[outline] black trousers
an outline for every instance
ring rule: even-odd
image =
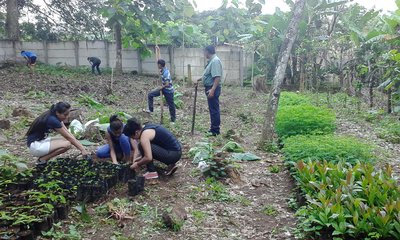
[[[101,62],[97,63],[93,63],[92,68],[92,73],[95,74],[95,68],[96,68],[99,75],[101,75],[101,72],[99,67],[101,63]]]
[[[161,162],[167,165],[174,164],[180,160],[181,159],[182,151],[170,151],[163,148],[155,144],[151,144],[151,149],[153,158],[151,162],[147,164],[147,170],[150,172],[154,172],[156,171],[153,160],[156,160]],[[144,152],[142,147],[140,143],[138,147],[142,155],[143,156],[144,156]]]

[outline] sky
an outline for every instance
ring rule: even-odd
[[[373,8],[383,10],[384,12],[393,11],[397,9],[395,2],[395,0],[353,0],[353,2],[356,2],[368,8]],[[263,12],[270,14],[274,12],[277,7],[284,11],[288,11],[289,7],[285,4],[283,0],[265,0],[266,4],[263,8]],[[197,8],[198,11],[211,10],[218,8],[222,4],[222,0],[196,0]],[[245,2],[245,0],[241,0],[241,2]]]

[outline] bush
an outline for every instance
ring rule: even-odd
[[[352,137],[336,136],[332,135],[308,136],[298,135],[285,139],[283,151],[286,161],[296,162],[302,160],[307,161],[320,160],[324,160],[337,163],[341,160],[353,164],[358,161],[365,162],[371,162],[375,159],[372,153],[373,148],[371,145],[361,142],[357,139]]]
[[[292,92],[281,92],[279,103],[279,106],[285,106],[304,105],[311,105],[311,100],[309,96],[304,95]]]
[[[399,218],[400,206],[399,202],[400,196],[400,188],[395,180],[392,176],[392,171],[389,165],[383,170],[376,171],[371,163],[357,163],[354,167],[341,161],[337,164],[328,162],[312,162],[304,163],[300,160],[296,165],[296,178],[298,186],[307,199],[307,204],[301,207],[297,212],[300,224],[299,228],[306,233],[305,238],[320,236],[321,233],[331,235],[337,239],[383,239],[400,239],[400,225]],[[323,236],[322,239],[331,239],[331,236]]]
[[[336,128],[335,123],[336,118],[334,113],[329,109],[321,107],[317,107],[309,105],[301,105],[297,106],[289,106],[279,107],[276,120],[276,132],[280,138],[284,138],[295,135],[320,134],[328,134],[333,133]]]

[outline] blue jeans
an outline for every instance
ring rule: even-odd
[[[170,120],[173,122],[175,122],[176,118],[176,111],[174,101],[174,93],[172,92],[168,92],[164,90],[162,90],[164,96],[169,108],[170,116]],[[152,90],[148,95],[148,107],[151,113],[152,111],[153,113],[153,98],[156,97],[160,96],[160,91],[158,90]]]
[[[123,135],[119,137],[119,142],[113,144],[114,148],[115,151],[117,155],[122,155],[126,157],[130,156],[132,148],[130,142],[129,137]],[[99,158],[110,158],[111,156],[110,152],[110,148],[109,144],[107,144],[100,147],[96,150],[96,156]]]
[[[207,98],[209,108],[210,118],[211,122],[209,131],[214,134],[220,134],[220,113],[219,98],[221,91],[221,86],[219,86],[215,89],[214,96],[215,97],[209,98],[208,99],[207,92],[213,87],[211,86],[205,86],[205,91]]]

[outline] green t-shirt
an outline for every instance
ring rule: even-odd
[[[223,69],[221,61],[215,54],[208,62],[203,73],[203,82],[204,86],[208,87],[213,86],[215,77],[221,77],[222,80],[223,73]],[[221,82],[221,80],[219,83],[220,86]]]

